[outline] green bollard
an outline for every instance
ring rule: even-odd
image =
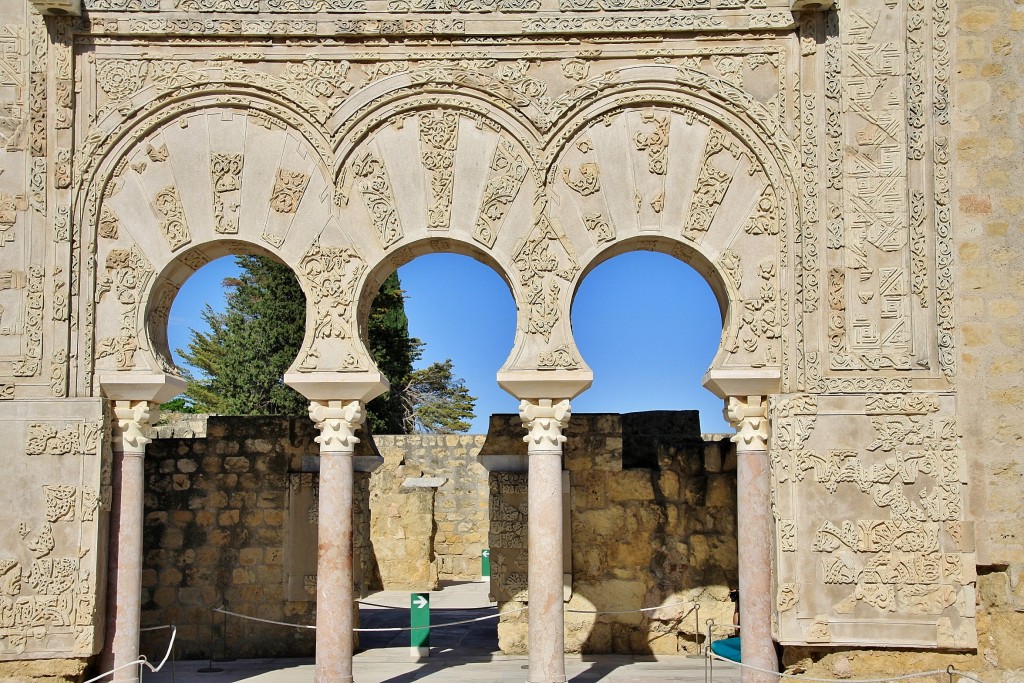
[[[411,593],[410,622],[410,656],[415,657],[429,657],[429,630],[430,624],[429,593]]]
[[[489,582],[491,572],[490,561],[490,550],[487,548],[483,548],[481,555],[481,582]]]

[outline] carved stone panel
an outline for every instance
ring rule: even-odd
[[[783,643],[818,642],[833,645],[876,646],[898,641],[909,646],[969,649],[976,647],[974,525],[967,517],[967,457],[962,449],[951,396],[928,394],[882,394],[850,396],[787,395],[774,401],[771,414],[773,431],[770,446],[777,538],[779,637]]]
[[[13,504],[6,505],[0,535],[0,659],[87,657],[98,652],[103,642],[96,637],[102,611],[97,603],[106,560],[104,542],[100,539],[101,517],[109,508],[110,446],[105,440],[100,400],[69,400],[0,404],[0,418],[20,464],[5,471]]]

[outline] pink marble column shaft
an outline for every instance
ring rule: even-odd
[[[353,646],[353,534],[352,511],[354,479],[352,453],[322,452],[320,465],[317,583],[316,683],[349,683],[353,681],[352,668]]]
[[[771,671],[778,671],[779,664],[771,629],[773,595],[772,590],[772,520],[769,467],[767,449],[768,434],[767,401],[761,396],[729,398],[726,416],[738,431],[732,439],[737,445],[737,532],[739,568],[741,659],[744,664]],[[741,675],[741,683],[775,683],[779,677],[743,668]]]
[[[353,575],[353,452],[358,439],[353,436],[364,416],[361,404],[357,402],[332,401],[311,402],[310,415],[322,433],[315,440],[320,443],[320,461],[318,535],[316,646],[315,683],[353,683],[354,606]]]
[[[532,451],[529,456],[528,485],[528,591],[529,683],[561,683],[565,681],[564,652],[563,577],[562,555],[563,541],[562,518],[562,451]]]
[[[737,535],[739,551],[739,569],[741,657],[743,663],[774,671],[778,671],[778,661],[771,630],[772,602],[771,511],[770,504],[769,471],[766,451],[737,451],[737,478],[738,512]],[[741,675],[742,683],[769,683],[777,681],[777,677],[744,669]]]
[[[570,417],[569,401],[541,400],[537,402],[521,401],[520,415],[529,433],[525,439],[528,445],[528,611],[529,683],[562,683],[566,681],[564,655],[562,490],[562,445],[567,438],[561,435]]]
[[[138,660],[142,588],[144,489],[144,464],[145,448],[150,440],[142,435],[142,429],[155,415],[148,402],[119,401],[114,402],[115,427],[113,431],[114,478],[115,484],[111,521],[111,560],[108,566],[107,648],[102,659],[104,670],[110,670]],[[118,683],[139,681],[139,668],[135,666],[119,669],[112,678]]]

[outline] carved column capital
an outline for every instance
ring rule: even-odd
[[[731,437],[731,441],[737,444],[737,450],[744,451],[766,451],[768,436],[767,401],[765,396],[745,396],[741,397],[729,396],[724,413],[725,418],[736,430],[736,434]]]
[[[146,446],[152,440],[145,436],[143,429],[159,418],[158,404],[148,401],[114,400],[113,405],[113,412],[115,419],[113,430],[114,448],[126,454],[144,454]]]
[[[568,439],[561,432],[568,424],[571,413],[570,401],[564,399],[555,404],[552,399],[540,399],[537,403],[526,400],[521,401],[519,411],[523,424],[529,431],[528,435],[523,439],[528,443],[528,451],[541,451],[560,450],[563,443]]]
[[[360,440],[353,435],[365,419],[365,411],[360,401],[330,400],[323,402],[314,400],[310,402],[309,415],[321,433],[314,440],[320,444],[321,453],[352,453],[355,445]]]

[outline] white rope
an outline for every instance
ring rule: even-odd
[[[685,604],[691,601],[682,601],[666,605],[628,610],[604,611],[569,609],[564,610],[572,613],[593,614],[597,615],[620,614],[654,611],[674,607]],[[696,603],[687,613],[678,618],[684,618],[693,612],[697,607]]]
[[[844,679],[808,677],[801,674],[793,674],[774,671],[735,661],[721,656],[713,652],[709,648],[706,655],[712,659],[733,664],[739,667],[783,678],[791,678],[814,683],[890,683],[894,681],[906,680],[937,675],[955,675],[977,681],[978,679],[960,672],[951,666],[946,669],[927,671],[875,679]]]
[[[139,668],[140,679],[143,666],[147,667],[151,672],[156,673],[160,671],[170,656],[172,651],[176,636],[176,627],[172,625],[159,626],[142,628],[141,631],[149,631],[170,628],[172,632],[171,638],[166,652],[159,665],[155,667],[149,663],[147,659],[144,655],[140,655],[138,659],[114,668],[95,677],[83,682],[84,683],[94,683],[122,669],[138,666]]]
[[[315,625],[296,624],[287,622],[258,618],[214,607],[213,611],[247,620],[276,625],[315,630]],[[427,626],[415,627],[416,629],[429,628],[433,629],[465,624],[494,619],[507,614],[511,614],[527,610],[527,607],[517,609],[467,620],[434,624]],[[361,633],[378,632],[399,632],[415,630],[413,627],[388,627],[386,628],[357,628],[352,631]]]
[[[250,616],[226,610],[222,608],[213,608],[212,611],[239,618],[257,622],[289,627],[315,630],[317,626],[313,625],[298,624],[260,618]]]
[[[390,609],[411,609],[407,606],[387,605],[369,602],[361,600],[355,601],[360,605],[379,608]],[[485,609],[492,609],[496,607],[498,603],[493,603],[485,606],[471,607],[461,607],[437,608],[440,609],[456,609],[460,611],[469,611]]]
[[[510,614],[525,611],[529,607],[524,607],[514,610],[510,610],[500,613],[467,620],[437,624],[432,623],[428,626],[412,627],[370,628],[352,629],[356,632],[396,632],[409,631],[426,628],[432,629],[483,621],[500,617],[506,614]]]

